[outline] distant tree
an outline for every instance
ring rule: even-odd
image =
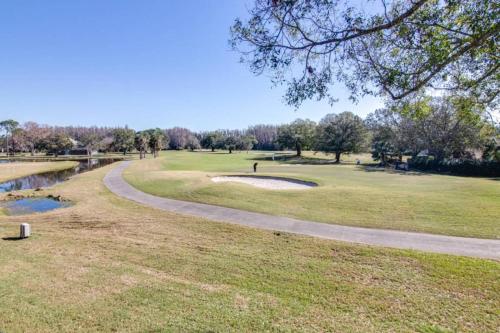
[[[317,133],[316,150],[322,152],[335,154],[336,163],[340,162],[341,154],[346,153],[358,152],[363,146],[366,136],[366,129],[363,120],[359,117],[350,112],[343,112],[339,114],[327,114],[320,122],[317,129]]]
[[[140,132],[136,132],[134,144],[137,151],[139,151],[140,156],[140,160],[144,158],[146,153],[149,146],[150,138],[149,133],[146,131],[138,131]]]
[[[74,144],[68,134],[62,133],[53,133],[48,136],[45,140],[44,146],[48,153],[52,153],[56,158],[59,154],[59,152],[67,150],[73,148]]]
[[[283,125],[278,128],[278,135],[277,140],[281,147],[289,149],[295,149],[297,153],[297,156],[301,156],[302,150],[307,149],[311,149],[314,143],[316,123],[308,119],[304,120],[302,119],[298,119],[287,125]]]
[[[241,137],[239,141],[239,145],[238,149],[242,150],[246,150],[247,152],[253,148],[258,142],[255,137],[256,136],[250,135],[246,135],[242,137]]]
[[[65,126],[63,127],[59,126],[55,126],[51,128],[51,129],[57,132],[63,132],[80,143],[84,142],[86,136],[96,136],[100,138],[111,137],[113,134],[114,128],[102,127],[93,126],[89,127],[77,126]]]
[[[15,154],[15,152],[24,152],[28,150],[28,147],[26,137],[26,133],[24,129],[20,127],[18,127],[13,130],[11,134],[10,147],[12,154]]]
[[[11,136],[13,131],[20,125],[17,121],[10,119],[8,119],[0,122],[0,127],[5,133],[5,138],[6,152],[8,156],[9,154],[9,140]]]
[[[85,147],[88,156],[91,156],[93,150],[98,147],[99,144],[102,139],[98,134],[98,133],[91,131],[87,131],[80,136],[79,140],[81,144]]]
[[[185,147],[191,151],[193,151],[201,148],[200,142],[199,141],[197,137],[193,135],[189,136]]]
[[[169,138],[161,129],[157,128],[156,129],[152,129],[147,131],[149,135],[149,147],[155,159],[158,155],[159,151],[160,151],[166,147],[169,143]]]
[[[480,149],[484,143],[481,137],[481,129],[486,125],[480,114],[470,109],[476,107],[475,103],[468,104],[461,99],[453,97],[435,97],[428,99],[427,103],[428,111],[426,115],[416,120],[416,128],[419,145],[419,150],[428,150],[429,154],[439,161],[452,157],[460,157],[468,155],[468,150],[473,149]],[[410,103],[409,110],[410,117],[412,113],[412,106]]]
[[[178,150],[186,148],[186,145],[190,136],[194,135],[189,129],[185,128],[178,127],[174,127],[166,130],[166,134],[168,135],[169,139],[169,145],[170,149],[173,149]]]
[[[224,143],[225,147],[229,152],[230,155],[234,150],[238,149],[237,148],[239,143],[239,139],[238,137],[233,135],[230,135],[226,137]]]
[[[37,149],[40,149],[42,144],[44,140],[50,133],[50,129],[46,126],[41,126],[35,122],[27,122],[23,124],[23,128],[25,133],[26,144],[32,156],[34,155]]]
[[[418,153],[419,141],[416,125],[416,123],[412,118],[404,116],[394,108],[389,107],[377,110],[373,113],[368,115],[366,120],[366,124],[372,135],[372,157],[376,160],[380,161],[381,164],[386,165],[388,161],[396,158],[401,162],[403,154],[411,154],[413,155]]]
[[[134,148],[135,140],[135,131],[126,127],[124,128],[118,128],[113,131],[113,146],[116,151],[120,151],[125,155]]]
[[[112,134],[110,136],[106,136],[101,139],[98,144],[99,150],[102,151],[106,153],[112,150],[114,140]]]
[[[256,141],[253,148],[259,150],[279,150],[279,145],[277,141],[278,135],[278,126],[274,125],[266,125],[260,124],[262,125],[256,125],[248,127],[246,131],[246,135],[249,135],[255,137]]]
[[[220,143],[222,140],[223,135],[219,132],[217,131],[213,131],[211,132],[206,132],[201,134],[201,138],[200,143],[201,147],[205,149],[209,149],[213,152],[214,152],[216,148],[220,146]]]
[[[396,157],[401,161],[403,153],[413,156],[425,151],[437,161],[452,158],[469,158],[472,150],[484,148],[494,137],[494,129],[477,111],[470,109],[478,106],[474,103],[469,103],[461,98],[445,96],[446,97],[427,97],[401,106],[397,103],[390,103],[386,108],[378,110],[368,116],[366,122],[368,127],[372,133],[372,151],[373,157],[380,160],[383,165],[390,159]]]

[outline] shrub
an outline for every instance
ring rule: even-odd
[[[440,161],[427,157],[415,157],[408,160],[409,167],[415,169],[423,171],[428,171],[448,173],[467,176],[499,177],[500,177],[500,163],[493,160],[490,161],[473,159],[449,159]]]

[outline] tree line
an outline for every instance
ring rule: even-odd
[[[224,149],[229,151],[258,149],[263,150],[280,150],[277,140],[278,125],[258,125],[252,126],[245,130],[223,130],[200,132],[196,133],[186,128],[176,127],[165,129],[156,128],[139,131],[126,127],[110,127],[56,126],[42,125],[32,121],[21,124],[15,120],[9,119],[0,122],[0,151],[12,155],[16,153],[29,153],[33,155],[40,153],[56,155],[66,152],[70,150],[77,153],[91,155],[94,151],[107,152],[121,152],[125,154],[136,150],[142,158],[147,152],[156,156],[160,150],[167,149],[179,150],[184,149],[194,150],[201,149]]]
[[[33,122],[28,122],[22,125],[13,120],[0,121],[0,128],[4,130],[1,139],[2,149],[10,154],[20,152],[57,154],[72,149],[79,150],[89,155],[94,151],[128,153],[136,150],[142,159],[149,152],[156,158],[159,151],[165,149],[205,149],[213,151],[223,149],[231,153],[235,151],[264,150],[279,150],[288,149],[295,150],[297,156],[301,156],[303,150],[312,150],[332,155],[339,164],[342,154],[369,152],[383,165],[402,162],[404,156],[409,156],[415,161],[419,158],[431,159],[436,162],[464,160],[500,161],[500,130],[478,112],[470,112],[465,103],[453,97],[427,97],[410,104],[401,105],[395,102],[370,114],[364,119],[350,112],[334,113],[327,115],[317,123],[308,119],[298,119],[288,124],[276,125],[255,125],[243,130],[224,130],[193,132],[186,128],[177,127],[166,129],[157,128],[139,131],[126,127],[121,128],[99,127],[65,127],[40,125]]]

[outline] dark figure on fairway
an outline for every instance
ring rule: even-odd
[[[257,167],[258,163],[257,162],[253,164],[254,173],[255,172],[257,172]]]

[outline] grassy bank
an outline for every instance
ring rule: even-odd
[[[20,217],[0,217],[0,331],[10,332],[143,331],[256,331],[419,332],[494,332],[499,326],[500,291],[498,283],[500,264],[492,261],[369,247],[263,231],[187,217],[143,207],[112,195],[102,186],[102,178],[112,165],[79,175],[51,190],[43,190],[40,195],[51,193],[73,200],[76,204],[72,207],[47,213]],[[12,240],[18,233],[18,225],[22,222],[32,223],[33,236],[25,241]]]
[[[417,173],[411,172],[406,173],[390,171],[367,165],[357,165],[353,163],[357,157],[364,163],[372,162],[368,156],[353,156],[347,163],[339,165],[326,164],[326,158],[310,155],[304,160],[289,159],[272,161],[269,155],[238,153],[234,154],[199,152],[170,152],[162,153],[161,158],[136,161],[125,172],[125,179],[136,187],[146,192],[161,196],[224,206],[327,223],[452,235],[488,238],[500,238],[500,226],[497,219],[500,214],[500,188],[498,180]],[[250,173],[254,162],[259,162],[259,174],[281,176],[316,181],[319,187],[304,191],[272,191],[236,183],[213,183],[210,178],[216,175]]]
[[[13,179],[24,177],[33,174],[68,169],[77,165],[79,163],[72,161],[61,161],[59,162],[31,162],[9,163],[0,163],[0,182],[4,182]]]

